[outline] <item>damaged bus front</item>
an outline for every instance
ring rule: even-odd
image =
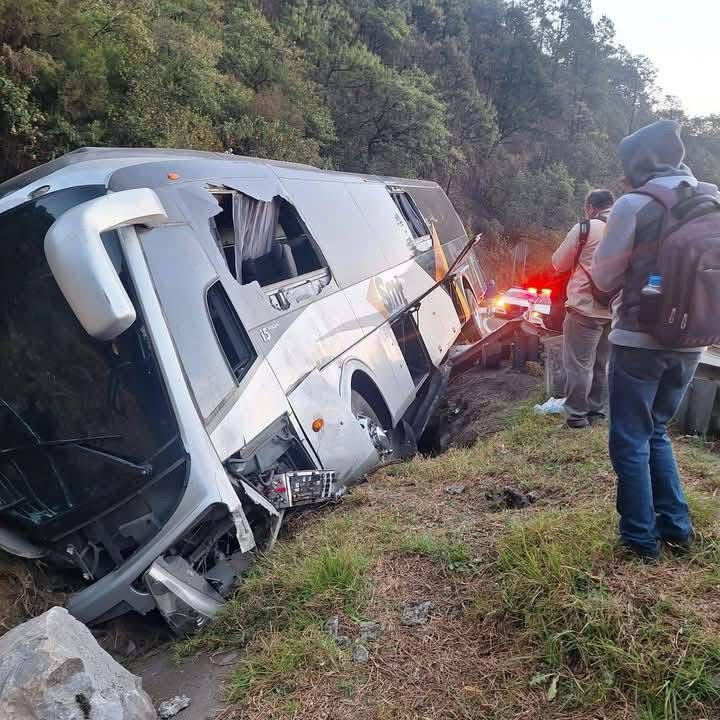
[[[73,572],[82,587],[71,595],[67,608],[84,622],[100,622],[126,612],[159,610],[176,632],[190,632],[214,615],[253,561],[276,537],[286,509],[328,499],[385,459],[411,454],[447,375],[440,365],[461,328],[457,289],[477,282],[467,278],[451,287],[438,283],[437,257],[445,252],[451,262],[467,239],[445,195],[432,197],[452,242],[423,236],[427,222],[407,191],[383,181],[198,153],[163,151],[90,150],[69,155],[0,188],[0,548]],[[373,254],[370,230],[396,236]],[[397,201],[399,191],[420,229],[412,233]],[[340,230],[358,241],[336,247]],[[373,218],[362,231],[364,201]],[[335,224],[326,217],[343,204]]]
[[[159,365],[156,346],[173,342],[159,327],[149,327],[149,316],[162,317],[151,292],[139,297],[150,277],[130,271],[139,251],[136,234],[115,226],[157,224],[166,220],[162,207],[152,191],[105,196],[91,209],[86,203],[105,194],[103,187],[76,187],[45,195],[0,215],[0,263],[2,302],[2,394],[0,401],[0,547],[31,559],[44,556],[54,565],[76,570],[90,586],[71,599],[70,609],[82,619],[99,621],[130,610],[145,612],[157,606],[174,628],[186,632],[214,613],[251,560],[256,536],[266,542],[275,534],[288,497],[275,492],[274,503],[241,480],[233,478],[220,463],[201,425],[190,422],[197,414],[189,397],[182,397],[185,384],[180,366]],[[293,447],[291,427],[281,428],[288,440],[279,456],[273,490],[293,491],[282,472],[310,466],[299,447]],[[312,500],[329,494],[331,474],[320,472],[299,479],[298,496],[313,483]]]

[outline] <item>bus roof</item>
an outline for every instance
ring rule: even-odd
[[[234,155],[229,153],[176,149],[148,148],[83,147],[23,173],[0,184],[0,213],[29,199],[32,192],[48,184],[50,191],[76,185],[89,185],[96,184],[106,186],[113,173],[122,168],[164,161],[189,161],[196,160],[205,164],[209,161],[216,161],[228,167],[228,163],[236,163],[254,167],[256,172],[265,169],[268,173],[282,175],[282,169],[352,178],[381,183],[387,185],[438,187],[436,182],[338,172],[326,170],[309,165]],[[223,174],[219,167],[219,175]]]

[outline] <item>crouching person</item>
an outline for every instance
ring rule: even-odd
[[[608,190],[595,190],[587,196],[585,207],[586,220],[575,225],[553,255],[552,262],[557,272],[571,272],[567,288],[566,316],[563,326],[563,359],[567,377],[565,410],[567,415],[567,425],[572,428],[583,428],[605,418],[607,401],[607,368],[609,352],[609,335],[611,314],[604,298],[598,299],[590,273],[594,253],[605,233],[607,218],[614,202],[613,194]]]

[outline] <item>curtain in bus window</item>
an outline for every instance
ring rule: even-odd
[[[279,204],[275,200],[268,202],[258,201],[242,193],[238,193],[234,196],[233,207],[233,219],[235,230],[235,246],[236,276],[238,281],[242,282],[242,261],[263,257],[271,251],[279,213]]]

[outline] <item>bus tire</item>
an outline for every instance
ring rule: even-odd
[[[385,427],[380,419],[379,414],[361,392],[355,388],[351,390],[351,410],[356,419],[362,423],[380,457],[382,463],[390,462],[394,453],[392,437],[392,428]]]

